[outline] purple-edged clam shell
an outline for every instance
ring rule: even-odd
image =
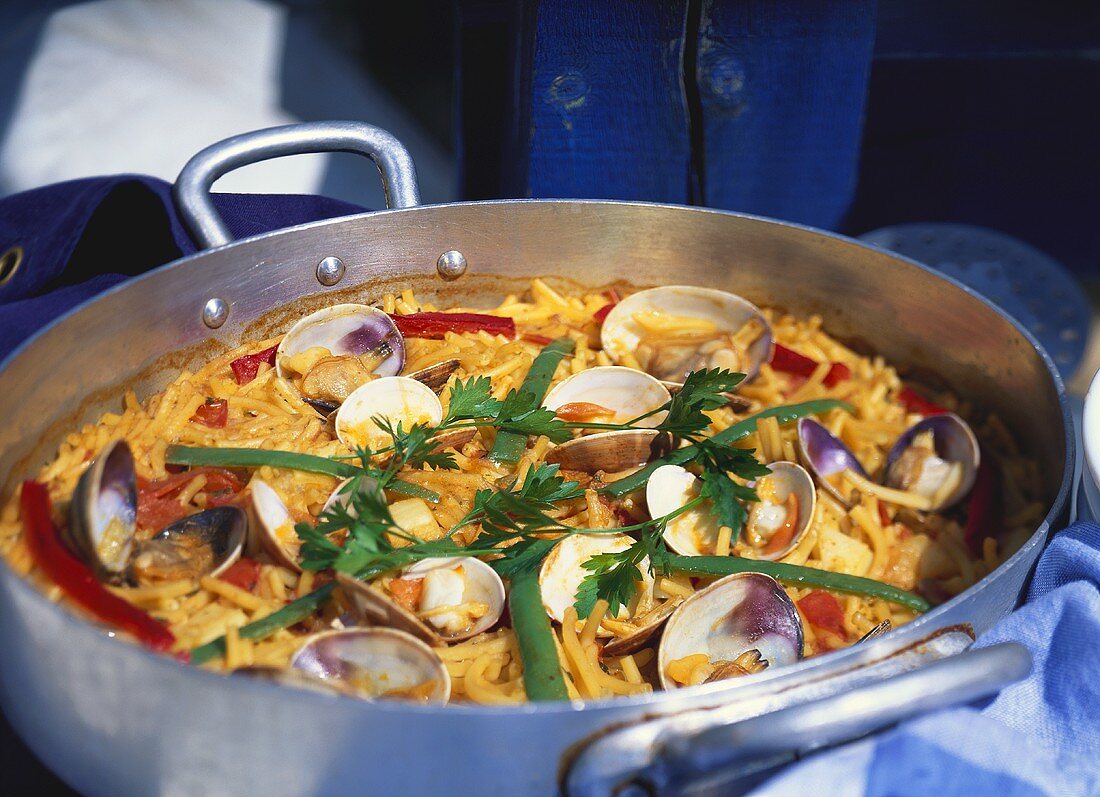
[[[193,572],[193,578],[209,575],[218,576],[239,559],[246,541],[248,522],[246,513],[239,507],[228,505],[206,509],[183,518],[165,527],[150,539],[137,545],[133,562],[134,572],[138,572],[143,555],[155,557],[154,562],[159,561],[175,567],[195,567],[197,562],[201,561],[198,544],[208,549],[211,555],[206,570]]]
[[[849,469],[866,478],[867,473],[849,448],[817,421],[811,418],[803,418],[798,421],[797,427],[800,455],[805,465],[820,485],[841,502],[848,504],[848,498],[840,493],[829,481],[829,477]]]
[[[887,484],[891,482],[890,474],[897,460],[918,434],[931,429],[937,456],[948,462],[960,462],[963,467],[963,477],[958,487],[937,509],[951,506],[963,498],[972,488],[976,479],[980,461],[980,447],[974,434],[967,423],[953,412],[923,418],[905,431],[894,444],[887,455],[885,471]]]
[[[385,356],[373,372],[379,376],[392,376],[400,373],[405,363],[405,348],[403,338],[390,316],[376,308],[359,304],[341,304],[324,308],[301,319],[292,326],[279,345],[276,357],[276,368],[279,376],[285,376],[282,365],[283,359],[315,347],[327,348],[334,356],[361,355],[376,351]]]
[[[427,644],[407,633],[389,628],[357,628],[348,630],[324,632],[314,636],[301,647],[291,660],[290,666],[322,679],[334,681],[364,697],[371,697],[372,693],[399,692],[429,685],[425,699],[430,702],[446,702],[450,694],[450,677],[442,662]]]
[[[121,440],[111,443],[101,451],[79,480],[70,504],[67,539],[76,552],[101,575],[114,576],[123,572],[128,565],[136,524],[136,478],[132,454],[127,442]],[[117,521],[113,533],[122,535],[111,545],[102,545],[103,537],[113,521]]]
[[[712,663],[733,661],[745,652],[755,649],[771,668],[794,663],[802,657],[803,643],[802,623],[796,607],[781,586],[769,576],[759,573],[738,573],[723,578],[686,599],[667,622],[658,653],[659,676],[665,690],[679,686],[667,673],[669,663],[693,654],[705,653]]]

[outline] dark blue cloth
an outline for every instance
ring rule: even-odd
[[[0,255],[18,246],[23,252],[23,259],[11,279],[0,286],[0,359],[32,333],[77,304],[128,278],[196,251],[170,200],[170,186],[161,180],[136,174],[71,181],[28,191],[0,200]],[[312,221],[363,212],[361,207],[319,196],[214,194],[214,201],[233,234],[239,238]]]
[[[827,794],[836,797],[968,797],[979,794],[1000,797],[1046,797],[1100,794],[1100,678],[1096,677],[1100,647],[1100,525],[1080,522],[1055,535],[1041,558],[1023,606],[981,637],[977,647],[1011,640],[1025,644],[1033,657],[1033,673],[984,705],[952,709],[907,722],[892,731],[810,759],[790,769],[755,792],[761,796]]]

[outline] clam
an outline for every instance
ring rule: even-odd
[[[780,461],[769,464],[771,474],[758,479],[754,486],[760,500],[751,506],[743,535],[757,553],[758,559],[775,560],[783,558],[799,544],[812,523],[816,504],[816,492],[813,479],[805,469],[795,463]]]
[[[674,512],[698,496],[702,483],[699,478],[680,465],[661,465],[651,474],[646,486],[646,501],[651,517],[657,518]],[[673,551],[685,555],[694,556],[714,554],[719,536],[719,527],[712,514],[703,506],[698,506],[669,520],[663,535],[665,542]]]
[[[575,603],[577,592],[583,579],[591,572],[582,565],[594,555],[624,551],[635,541],[626,534],[577,534],[563,538],[551,551],[542,564],[539,575],[540,588],[544,607],[553,620],[562,623],[567,609]],[[604,646],[604,652],[611,656],[625,655],[642,647],[662,626],[679,603],[680,598],[667,595],[657,587],[650,572],[648,558],[638,564],[638,580],[642,585],[636,602],[630,607],[621,607],[615,616],[606,617],[597,633],[604,638],[615,636]]]
[[[278,684],[282,686],[320,693],[350,695],[355,694],[342,684],[334,680],[326,680],[300,669],[262,665],[250,665],[234,669],[229,675],[235,677],[266,681]]]
[[[310,638],[293,656],[289,666],[321,679],[338,683],[340,687],[366,699],[404,699],[422,702],[446,702],[450,695],[450,677],[442,661],[424,642],[404,632],[390,628],[358,628],[318,633]]]
[[[644,372],[620,366],[602,366],[584,370],[562,381],[547,394],[543,405],[565,420],[624,424],[650,412],[655,413],[632,425],[642,427],[656,427],[668,416],[665,410],[656,411],[670,400],[669,390],[657,379]]]
[[[460,366],[460,361],[456,359],[450,359],[404,375],[424,384],[438,394],[447,384],[451,376]]]
[[[404,364],[405,352],[403,339],[392,319],[380,310],[363,304],[340,304],[321,309],[299,320],[285,334],[276,351],[275,365],[278,376],[284,378],[296,377],[298,388],[305,398],[318,401],[340,403],[357,387],[376,376],[390,376],[399,374]]]
[[[93,461],[79,480],[73,494],[69,510],[69,521],[66,533],[68,541],[79,555],[88,562],[101,578],[116,579],[121,576],[129,564],[136,528],[136,479],[132,454],[127,442],[120,440],[108,444]]]
[[[149,540],[137,543],[131,563],[131,573],[140,582],[189,579],[196,580],[207,575],[218,576],[240,558],[245,541],[247,529],[247,516],[243,510],[234,506],[222,506],[205,510],[184,518],[166,527]]]
[[[973,487],[980,462],[980,448],[975,436],[969,426],[953,412],[924,418],[909,428],[894,444],[887,456],[884,481],[888,487],[918,494],[929,499],[931,511],[946,508],[960,501]]]
[[[389,376],[370,381],[355,389],[345,400],[335,415],[333,426],[340,441],[350,448],[367,447],[377,450],[389,446],[393,439],[375,422],[374,418],[384,418],[395,426],[400,423],[406,430],[417,422],[435,426],[442,422],[443,410],[439,398],[431,389],[422,383],[407,377]]]
[[[626,534],[574,534],[561,539],[543,561],[538,575],[542,601],[549,617],[559,623],[564,621],[565,611],[576,602],[577,593],[582,581],[589,572],[582,564],[598,554],[623,552],[635,542]],[[643,572],[640,567],[639,580],[644,578]],[[625,608],[619,614],[626,615]]]
[[[428,558],[411,566],[387,583],[368,584],[342,574],[336,577],[350,599],[355,614],[364,625],[393,627],[413,635],[432,645],[440,645],[470,638],[491,628],[500,620],[505,606],[505,590],[502,580],[489,565],[474,557]]]
[[[966,423],[956,415],[949,413],[921,419],[900,436],[887,455],[884,477],[886,487],[914,496],[913,502],[906,505],[925,510],[933,511],[949,507],[963,498],[973,486],[980,461],[980,447],[972,431]],[[866,479],[870,478],[850,449],[818,422],[808,417],[798,421],[799,448],[802,459],[819,484],[844,504],[850,506],[850,498],[839,491],[836,477],[847,469]],[[903,500],[895,494],[894,500]]]
[[[654,288],[632,294],[614,306],[605,318],[601,330],[601,346],[614,361],[622,362],[631,354],[645,371],[662,380],[681,384],[689,372],[706,368],[719,368],[744,373],[749,380],[757,374],[761,364],[770,360],[773,342],[770,326],[760,310],[745,299],[727,292],[694,286],[679,285]]]
[[[817,481],[823,488],[846,506],[850,505],[850,497],[842,494],[837,484],[836,477],[847,469],[867,479],[867,473],[850,449],[819,422],[811,418],[803,418],[798,421],[797,430],[800,457]]]
[[[723,578],[687,598],[668,620],[658,651],[658,673],[663,688],[669,689],[726,679],[796,662],[801,658],[803,646],[802,624],[796,607],[781,586],[769,576],[758,573],[738,573]]]
[[[548,451],[545,457],[547,463],[560,465],[562,469],[593,473],[600,471],[615,473],[642,465],[671,451],[673,447],[673,439],[670,434],[651,429],[624,429],[575,438],[555,446]]]
[[[252,508],[256,523],[251,527],[263,551],[277,563],[296,572],[302,572],[298,562],[299,539],[294,529],[294,520],[284,502],[275,490],[265,482],[257,478],[250,483]]]

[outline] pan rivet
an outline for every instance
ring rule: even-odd
[[[328,256],[321,260],[318,264],[316,272],[316,277],[321,284],[327,286],[334,286],[341,280],[345,273],[345,266],[339,258],[332,256]]]
[[[456,250],[449,250],[440,255],[437,261],[437,270],[441,277],[448,280],[456,279],[460,277],[466,272],[468,264],[464,255],[460,252]]]
[[[202,312],[202,319],[204,324],[211,329],[216,329],[222,326],[227,319],[229,312],[229,305],[224,299],[218,298],[211,298],[205,305]]]

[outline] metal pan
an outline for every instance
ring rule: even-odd
[[[991,575],[954,599],[882,638],[752,679],[586,705],[542,704],[511,708],[370,703],[216,675],[149,654],[58,608],[4,566],[0,571],[0,704],[36,754],[84,794],[292,795],[366,793],[515,795],[610,795],[626,782],[674,793],[687,786],[741,774],[888,723],[919,709],[992,691],[1027,672],[1027,653],[1011,645],[964,653],[971,629],[979,633],[1013,608],[1050,529],[1064,519],[1074,451],[1063,386],[1049,358],[1027,332],[968,289],[903,258],[822,231],[740,214],[664,205],[594,201],[508,201],[418,207],[415,173],[406,151],[385,132],[357,123],[318,123],[261,131],[221,142],[196,156],[180,175],[175,197],[203,250],[119,287],[69,313],[27,342],[0,366],[0,479],[8,490],[50,457],[67,430],[116,405],[124,384],[142,392],[162,387],[178,369],[246,338],[284,329],[289,317],[352,296],[373,299],[385,289],[409,286],[438,303],[488,304],[539,275],[576,288],[625,281],[640,287],[673,282],[713,286],[800,314],[818,313],[839,338],[864,342],[893,362],[937,375],[967,398],[998,412],[1039,466],[1049,510],[1026,544]],[[206,195],[214,179],[232,168],[274,156],[330,150],[360,151],[377,162],[394,209],[306,225],[233,243]]]

